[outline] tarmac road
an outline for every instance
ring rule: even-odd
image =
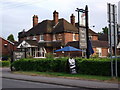
[[[50,84],[40,83],[27,81],[18,80],[10,79],[2,78],[2,88],[74,88],[72,87],[65,86],[57,85]]]
[[[18,80],[18,83],[22,81],[32,82],[35,83],[40,83],[44,85],[42,86],[47,85],[44,87],[50,87],[51,84],[51,87],[55,86],[56,88],[60,87],[60,88],[64,87],[62,88],[67,88],[76,87],[81,89],[79,90],[87,90],[91,89],[93,90],[93,89],[97,90],[101,89],[104,90],[102,89],[107,90],[120,90],[120,84],[116,83],[110,83],[104,82],[94,81],[84,80],[68,79],[62,78],[52,77],[36,76],[30,76],[26,75],[14,74],[9,71],[11,70],[7,68],[3,68],[2,71],[2,78],[4,78],[7,78],[4,80],[4,79],[3,80],[3,85],[5,80],[6,83],[7,83],[7,80],[9,83],[9,79],[13,79],[12,83],[13,82],[14,84],[15,80]],[[30,86],[29,84],[28,86]]]

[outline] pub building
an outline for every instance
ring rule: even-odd
[[[78,27],[78,23],[75,23],[75,17],[72,13],[70,17],[70,22],[69,22],[63,18],[60,18],[59,20],[59,13],[55,10],[53,13],[53,20],[44,20],[40,22],[38,22],[38,16],[36,15],[34,15],[32,19],[33,19],[33,27],[30,29],[26,31],[24,29],[23,31],[18,33],[19,43],[18,47],[16,47],[20,50],[25,50],[28,57],[43,58],[45,57],[46,53],[51,53],[55,55],[56,56],[65,56],[68,54],[65,52],[59,52],[55,53],[54,51],[61,48],[69,45],[74,47],[79,48],[78,39],[79,41]],[[93,54],[96,55],[96,54],[100,57],[104,57],[108,56],[108,41],[104,41],[99,39],[99,35],[93,31],[94,30],[89,29],[89,38],[91,42],[95,53]],[[81,52],[72,52],[74,57],[79,56],[79,57],[81,56]],[[80,29],[84,30],[85,28],[86,27],[81,25],[80,28]]]

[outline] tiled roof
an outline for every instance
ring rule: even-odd
[[[99,47],[108,48],[109,47],[108,42],[109,41],[103,41],[97,40],[93,40],[92,43],[93,47]]]
[[[106,41],[94,40],[91,41],[92,47],[99,47],[104,48],[108,48],[108,42]],[[78,48],[79,48],[79,41],[71,41],[73,42],[69,42],[65,45],[68,46],[72,46]]]
[[[38,42],[35,40],[24,40],[31,45],[36,46],[38,46]]]
[[[77,27],[73,26],[72,24],[68,22],[64,19],[59,19],[59,21],[57,25],[55,27],[52,32],[55,33],[68,32],[74,32],[78,33],[78,31]]]
[[[47,47],[55,47],[53,48],[57,47],[61,47],[62,46],[62,42],[60,41],[42,41],[44,42],[40,42],[38,43],[41,48],[41,46],[44,47],[42,46]]]
[[[78,31],[76,27],[71,24],[64,19],[59,19],[58,25],[57,23],[54,27],[54,21],[52,20],[45,20],[40,23],[38,23],[38,25],[32,28],[26,32],[24,32],[26,33],[20,36],[26,36],[37,35],[47,33],[54,33],[69,32],[77,32]]]
[[[78,28],[70,23],[64,19],[63,18],[58,20],[60,21],[54,26],[54,21],[52,20],[45,20],[39,23],[38,22],[38,26],[37,24],[36,26],[31,28],[31,29],[26,32],[22,32],[24,33],[20,32],[21,34],[20,33],[19,37],[30,36],[34,35],[38,35],[46,33],[58,33],[67,32],[71,32],[78,33]],[[97,35],[97,33],[96,33],[90,29],[89,28],[89,33],[92,35]],[[86,27],[80,27],[81,29]]]
[[[108,35],[106,34],[99,34],[98,36],[98,40],[104,41],[108,41]]]
[[[53,23],[52,22],[54,21],[49,20],[45,20],[43,21],[36,26],[32,28],[26,32],[26,36],[37,35],[45,33],[51,33],[52,31]]]
[[[90,29],[89,29],[88,33],[89,31],[89,35],[99,35],[97,33]],[[85,28],[85,26],[80,26],[80,29]],[[75,23],[75,25],[78,29],[78,23]]]

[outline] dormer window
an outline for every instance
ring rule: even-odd
[[[40,40],[38,41],[44,41],[44,35],[42,35],[44,34],[40,35]]]

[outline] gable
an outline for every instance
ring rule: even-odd
[[[119,44],[118,43],[117,48],[120,48],[120,41]]]
[[[30,47],[32,46],[25,41],[22,41],[18,46],[17,48],[25,48]]]

